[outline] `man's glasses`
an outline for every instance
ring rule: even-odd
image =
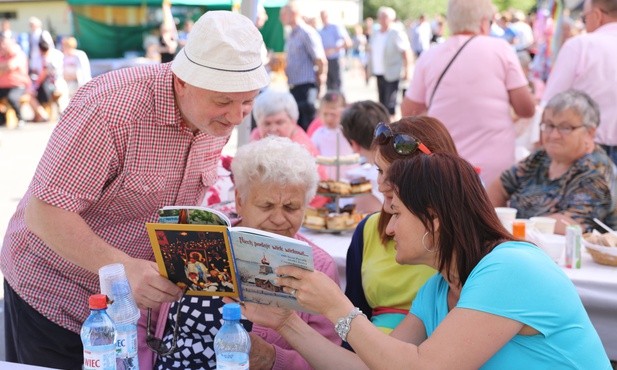
[[[418,150],[427,155],[432,154],[430,150],[422,143],[411,135],[399,133],[394,133],[387,124],[380,122],[376,127],[374,133],[374,139],[378,144],[383,145],[391,138],[393,138],[392,142],[396,153],[406,156],[411,154]]]
[[[552,131],[557,130],[560,134],[565,136],[570,134],[575,130],[579,128],[585,127],[584,125],[576,126],[559,126],[542,122],[540,125],[540,130],[545,133],[550,134]]]
[[[151,310],[152,309],[148,308],[147,313],[147,324],[146,343],[148,348],[160,356],[167,356],[174,353],[178,350],[177,346],[179,330],[180,312],[181,303],[184,293],[180,299],[176,304],[177,304],[175,315],[175,322],[173,330],[173,337],[171,347],[166,346],[162,339],[156,338],[152,332],[151,327]]]

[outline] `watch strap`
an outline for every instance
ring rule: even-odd
[[[347,341],[347,336],[350,330],[352,320],[359,315],[366,316],[358,307],[354,307],[347,316],[340,318],[335,325],[335,330],[339,336],[343,341]]]

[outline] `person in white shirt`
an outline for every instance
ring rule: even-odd
[[[427,20],[424,14],[419,17],[418,21],[411,26],[410,33],[410,41],[412,50],[415,54],[416,58],[420,56],[422,52],[429,49],[432,37],[432,31],[430,23]]]
[[[340,125],[341,115],[346,105],[345,97],[338,91],[327,91],[323,98],[321,99],[319,109],[319,115],[323,123],[323,125],[315,130],[311,137],[311,140],[320,155],[326,157],[344,157],[354,153],[349,142],[345,139]],[[351,165],[347,165],[329,166],[325,167],[326,172],[329,179],[338,180],[343,179],[348,171],[357,167],[356,163]]]

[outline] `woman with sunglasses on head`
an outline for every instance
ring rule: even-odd
[[[254,228],[305,241],[312,247],[315,270],[327,276],[338,286],[339,280],[336,263],[329,254],[299,234],[306,206],[315,195],[318,179],[315,160],[305,148],[289,139],[273,136],[239,147],[231,167],[236,187],[235,196],[235,209],[241,220],[237,225]],[[185,296],[178,302],[163,305],[158,313],[158,319],[149,314],[145,343],[153,352],[142,346],[139,356],[141,369],[163,369],[215,369],[216,363],[213,346],[214,335],[221,326],[223,301],[218,297],[193,297]],[[304,358],[274,330],[243,321],[251,336],[250,369],[299,370],[311,368]],[[300,318],[335,346],[340,346],[341,341],[327,319],[320,314],[298,313]],[[151,326],[156,321],[156,328]]]
[[[609,359],[572,283],[562,270],[538,246],[517,240],[502,226],[474,169],[466,160],[449,153],[433,153],[394,162],[388,172],[388,180],[394,190],[392,202],[392,216],[385,230],[396,242],[396,261],[402,264],[431,266],[439,271],[420,290],[409,313],[389,336],[379,331],[338,289],[325,275],[288,266],[276,270],[281,277],[276,282],[294,293],[301,305],[325,316],[334,324],[338,334],[354,348],[354,353],[332,345],[289,311],[269,309],[259,305],[247,304],[243,312],[249,319],[262,318],[261,324],[274,328],[306,358],[314,368],[325,369],[520,369],[611,369]]]
[[[375,128],[370,152],[372,160],[378,170],[378,189],[383,195],[383,203],[381,212],[370,215],[359,223],[354,233],[347,253],[346,264],[346,286],[345,293],[355,306],[359,307],[376,326],[386,333],[392,331],[403,319],[410,308],[418,290],[436,270],[426,266],[402,266],[393,259],[396,253],[394,241],[386,234],[385,229],[391,215],[392,188],[384,180],[384,175],[394,160],[406,160],[416,156],[433,152],[446,152],[457,154],[455,146],[444,125],[435,118],[418,116],[404,118],[391,124],[379,123]],[[353,125],[344,118],[344,132],[350,132]],[[345,117],[353,117],[357,120],[364,119],[351,114],[347,111]],[[384,115],[389,116],[385,110]]]
[[[555,227],[556,233],[565,234],[566,224],[580,224],[584,231],[595,227],[594,217],[611,224],[613,221],[615,176],[614,167],[610,159],[602,148],[594,142],[596,130],[599,124],[600,114],[597,103],[582,91],[568,90],[553,97],[547,104],[544,110],[540,126],[542,148],[504,172],[488,188],[489,197],[494,206],[509,206],[518,209],[517,218],[529,218],[535,216],[547,216],[565,222],[557,222]]]

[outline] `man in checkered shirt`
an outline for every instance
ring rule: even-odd
[[[207,12],[196,22],[186,45],[171,63],[119,70],[98,77],[80,89],[63,115],[51,138],[30,185],[9,224],[0,257],[0,266],[4,274],[7,361],[65,369],[82,369],[82,347],[78,332],[88,314],[88,296],[99,291],[98,269],[112,263],[123,263],[137,303],[142,308],[157,308],[161,303],[177,300],[181,295],[181,289],[159,275],[144,223],[156,221],[158,208],[167,205],[199,205],[206,190],[216,179],[216,167],[222,148],[233,130],[251,110],[254,98],[270,81],[261,59],[262,37],[251,21],[242,15],[221,11]]]

